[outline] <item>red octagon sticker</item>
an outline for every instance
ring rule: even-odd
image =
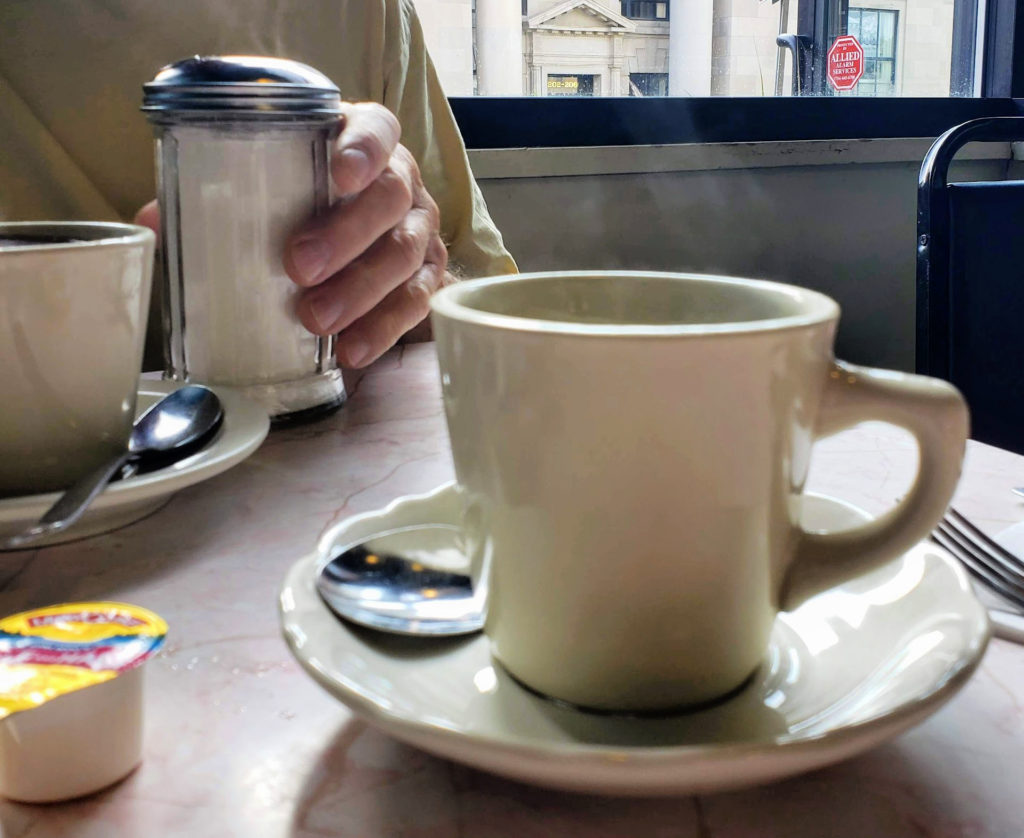
[[[853,89],[864,73],[864,51],[857,39],[851,35],[844,35],[837,38],[828,52],[828,66],[827,73],[829,81],[836,90],[843,91]]]

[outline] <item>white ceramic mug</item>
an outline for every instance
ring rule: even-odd
[[[812,595],[877,567],[924,538],[941,516],[958,480],[967,432],[967,410],[956,389],[938,380],[841,364],[832,359],[839,306],[818,292],[774,283],[700,275],[565,272],[474,280],[447,287],[433,298],[433,318],[456,475],[467,505],[465,529],[489,603],[485,628],[495,657],[522,683],[546,695],[586,707],[618,711],[661,710],[706,702],[738,688],[761,662],[777,610],[790,610]],[[885,420],[907,428],[920,444],[920,469],[911,491],[889,515],[852,532],[818,534],[799,529],[802,494],[814,439],[865,420]]]
[[[155,235],[146,228],[127,224],[75,222],[0,223],[0,385],[4,403],[0,416],[0,496],[31,494],[62,489],[126,444],[132,423],[147,320]]]

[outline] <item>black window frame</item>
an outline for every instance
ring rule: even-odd
[[[973,118],[1024,115],[1024,0],[988,0],[986,12],[986,32],[980,98],[839,97],[832,96],[732,98],[726,97],[515,97],[451,97],[449,101],[468,148],[475,149],[742,142],[903,137],[935,137],[954,126]],[[821,42],[832,42],[824,32],[825,2],[843,6],[848,0],[822,0],[801,4],[801,26],[806,31],[820,31]],[[823,76],[824,61],[811,56],[806,59],[810,76]],[[961,24],[959,48],[970,49]],[[954,21],[954,50],[958,49],[958,22]]]

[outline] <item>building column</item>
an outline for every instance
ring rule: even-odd
[[[672,2],[670,6],[669,63],[669,92],[671,96],[709,96],[711,92],[712,46],[712,35],[714,15],[714,3],[704,0],[700,2]]]
[[[510,0],[476,0],[476,30],[477,94],[487,96],[522,96],[523,38],[521,4]]]
[[[546,95],[546,85],[542,66],[534,64],[531,59],[530,70],[530,84],[529,95],[536,96],[542,96]]]
[[[623,76],[622,72],[623,68],[623,57],[624,53],[623,42],[623,37],[620,35],[612,35],[612,44],[610,70],[610,90],[601,92],[606,96],[622,96],[627,94],[623,91]]]

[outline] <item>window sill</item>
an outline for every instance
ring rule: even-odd
[[[920,162],[932,143],[932,139],[910,137],[849,140],[815,140],[587,147],[495,149],[470,149],[469,158],[476,178],[480,180],[581,176],[815,166]],[[958,155],[958,160],[1011,160],[1011,148],[1009,143],[971,144]]]

